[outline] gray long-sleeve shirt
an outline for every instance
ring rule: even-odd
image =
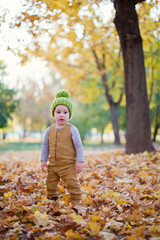
[[[71,124],[71,135],[76,152],[77,161],[81,161],[83,162],[84,160],[83,147],[80,135],[78,130],[75,126]],[[41,160],[39,161],[46,161],[48,160],[49,152],[49,141],[48,136],[50,128],[49,126],[46,131],[44,137],[42,145],[41,156]]]

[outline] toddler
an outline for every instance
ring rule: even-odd
[[[71,200],[73,206],[79,204],[81,197],[81,193],[80,184],[77,175],[82,171],[84,159],[83,154],[83,147],[79,133],[78,129],[73,125],[67,122],[71,119],[73,111],[73,106],[71,101],[69,92],[66,90],[60,90],[56,95],[56,97],[52,104],[51,109],[51,114],[55,120],[55,124],[51,125],[46,131],[42,145],[41,158],[41,167],[43,172],[45,172],[45,167],[48,170],[46,183],[47,189],[47,198],[55,201],[58,199],[57,190],[57,186],[60,178],[67,183],[67,189],[70,194]],[[49,164],[47,164],[47,160],[49,160]]]

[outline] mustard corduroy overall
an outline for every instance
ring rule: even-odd
[[[67,189],[70,194],[72,204],[77,204],[80,202],[81,198],[81,192],[79,180],[77,179],[77,175],[74,169],[74,166],[76,162],[76,153],[71,135],[71,124],[67,124],[64,128],[60,129],[56,129],[56,126],[54,125],[51,126],[49,132],[48,139],[49,137],[49,162],[47,179],[46,183],[47,187],[47,192],[48,198],[57,196],[57,186],[60,179],[60,178],[64,181],[65,181],[67,185]]]

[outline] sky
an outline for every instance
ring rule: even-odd
[[[20,39],[24,42],[22,43],[27,43],[31,41],[31,39],[29,35],[25,30],[26,29],[17,29],[19,30],[9,28],[8,24],[15,15],[23,9],[22,2],[22,0],[6,0],[4,1],[0,0],[0,15],[2,15],[2,12],[6,11],[5,22],[6,23],[3,23],[1,27],[0,42],[0,60],[2,60],[6,66],[6,69],[7,75],[4,79],[5,84],[12,88],[13,86],[13,88],[17,87],[17,84],[18,80],[22,80],[26,85],[28,81],[28,79],[32,79],[36,81],[37,83],[41,79],[48,81],[51,81],[50,70],[47,66],[47,62],[44,61],[39,58],[40,59],[36,58],[33,57],[26,65],[22,66],[20,63],[20,58],[7,49],[8,47],[8,43],[13,47],[20,47],[21,42],[17,41],[17,38]]]
[[[8,42],[12,48],[21,47],[21,41],[24,43],[27,43],[31,41],[29,34],[23,29],[19,29],[17,30],[13,28],[9,28],[8,23],[12,21],[12,19],[17,13],[22,11],[24,7],[22,6],[23,0],[0,0],[0,16],[5,10],[6,14],[5,17],[5,21],[0,28],[0,60],[2,60],[6,66],[7,76],[3,79],[7,85],[11,87],[17,87],[17,81],[22,80],[27,83],[27,79],[30,78],[34,79],[37,83],[42,77],[46,81],[51,81],[50,71],[47,66],[47,62],[43,61],[44,60],[34,58],[29,61],[25,66],[21,66],[19,57],[14,55],[11,51],[8,51]],[[104,5],[100,10],[105,17],[105,20],[110,17],[111,11],[113,8],[113,4],[107,4],[104,8]],[[17,38],[21,40],[17,41]]]

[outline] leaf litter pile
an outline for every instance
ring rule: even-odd
[[[76,211],[72,209],[69,200],[69,195],[66,189],[65,183],[61,181],[58,186],[59,196],[58,202],[49,201],[46,197],[46,193],[45,182],[46,174],[42,173],[39,161],[41,154],[37,151],[9,152],[1,154],[0,159],[0,239],[7,239],[11,240],[18,239],[46,239],[50,240],[55,239],[70,239],[68,240],[77,239],[102,239],[113,240],[117,239],[130,240],[134,240],[149,239],[156,240],[160,239],[160,152],[148,153],[126,155],[124,151],[119,151],[100,154],[88,153],[85,154],[85,163],[83,173],[79,175],[82,189],[82,200],[81,204]]]

